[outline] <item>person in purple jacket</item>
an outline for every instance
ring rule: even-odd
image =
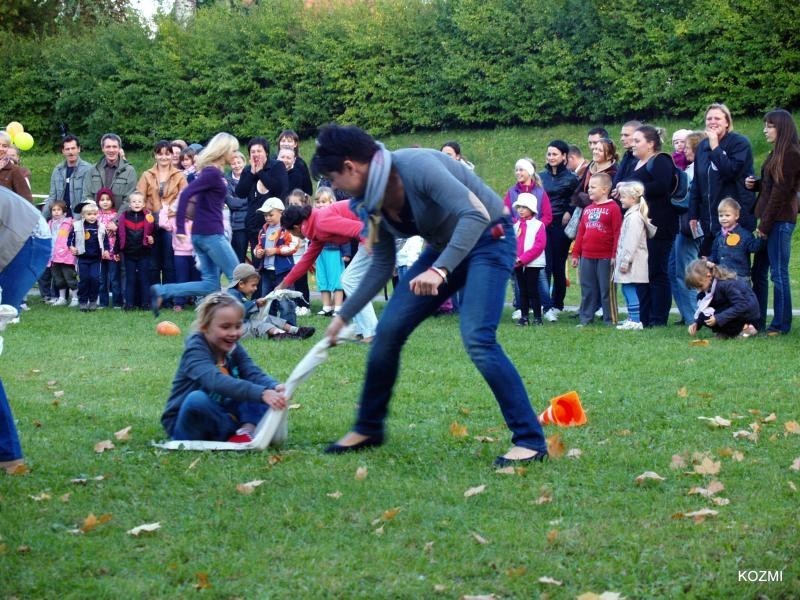
[[[150,286],[151,310],[157,317],[164,299],[185,296],[204,296],[220,289],[220,272],[224,273],[228,279],[232,279],[233,271],[239,262],[235,253],[224,233],[223,210],[227,194],[227,186],[224,176],[224,168],[234,157],[239,148],[238,139],[225,132],[216,134],[198,156],[196,163],[198,175],[181,193],[176,214],[176,234],[179,239],[186,237],[185,224],[191,204],[194,210],[191,240],[200,265],[201,281]]]

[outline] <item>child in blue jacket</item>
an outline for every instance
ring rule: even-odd
[[[732,198],[725,198],[718,204],[718,217],[721,229],[713,241],[711,253],[708,259],[712,262],[735,272],[737,276],[749,282],[751,270],[751,259],[750,255],[758,251],[762,245],[762,240],[740,225],[739,220],[741,208],[738,202]]]
[[[160,422],[173,440],[202,440],[250,443],[257,425],[268,409],[285,409],[287,405],[283,385],[262,371],[253,361],[239,342],[243,334],[244,307],[235,298],[225,292],[216,292],[207,296],[197,309],[196,330],[186,339],[184,351],[173,381],[171,393]]]

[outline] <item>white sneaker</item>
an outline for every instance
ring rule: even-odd
[[[30,309],[27,303],[28,302],[22,302],[20,305],[20,309],[23,311],[29,311]]]
[[[641,322],[634,322],[627,319],[615,327],[619,330],[643,330],[643,326]]]
[[[78,297],[77,296],[73,296],[71,299],[69,306],[70,307],[78,307],[79,305]]]
[[[549,322],[556,322],[558,319],[557,313],[557,309],[553,308],[552,308],[547,311],[543,315],[545,320]]]
[[[514,311],[513,311],[511,316],[512,320],[516,321],[520,319],[522,315],[521,311],[522,310],[518,309]]]
[[[7,324],[12,323],[18,318],[18,311],[13,307],[9,305],[0,305],[0,331],[4,330]]]
[[[65,306],[69,303],[68,302],[65,297],[59,297],[59,298],[55,300],[52,304],[54,306]]]
[[[603,317],[603,312],[602,308],[600,308],[595,312],[595,316],[598,317]]]
[[[310,314],[310,310],[308,308],[304,307],[298,307],[296,310],[296,315],[299,316],[307,316]]]

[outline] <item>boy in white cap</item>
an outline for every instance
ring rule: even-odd
[[[269,315],[265,318],[259,317],[259,311],[267,302],[266,298],[250,299],[258,288],[260,277],[258,272],[251,264],[241,263],[233,270],[233,277],[227,290],[228,294],[240,301],[244,307],[243,337],[268,337],[273,340],[305,339],[313,335],[316,330],[312,327],[298,327],[290,324],[285,320],[275,316]]]
[[[529,310],[533,309],[534,318],[533,325],[542,325],[542,310],[538,282],[540,272],[546,265],[545,251],[546,243],[546,229],[544,225],[537,217],[538,209],[536,197],[532,194],[524,192],[519,194],[513,206],[519,216],[519,220],[514,224],[514,229],[517,236],[517,259],[515,265],[515,272],[520,292],[520,307],[521,315],[516,324],[526,327],[529,323]]]

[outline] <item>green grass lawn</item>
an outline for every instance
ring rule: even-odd
[[[0,598],[172,598],[202,595],[215,598],[455,598],[486,593],[503,598],[573,598],[585,592],[615,591],[629,598],[792,598],[800,596],[800,571],[797,564],[800,472],[789,468],[800,455],[800,436],[788,432],[799,419],[798,335],[691,345],[683,327],[624,333],[599,326],[576,330],[569,316],[540,328],[517,328],[506,315],[498,335],[520,370],[537,411],[553,396],[571,389],[579,391],[590,420],[584,428],[549,428],[577,458],[559,457],[514,474],[495,473],[490,463],[510,442],[494,400],[460,346],[456,316],[423,323],[405,349],[385,446],[360,455],[326,456],[321,449],[349,428],[362,377],[366,346],[340,346],[297,392],[290,416],[290,438],[284,449],[250,454],[166,452],[151,448],[150,441],[164,439],[159,420],[184,339],[156,337],[152,315],[105,310],[93,314],[43,306],[36,300],[21,323],[7,329],[0,371],[13,406],[31,473],[0,478]],[[245,346],[268,372],[283,379],[317,337],[296,344],[247,339]],[[739,571],[779,571],[783,581],[768,583],[739,582]],[[715,480],[725,487],[712,498],[688,494],[692,487],[708,487]],[[698,523],[676,514],[711,508],[719,513]],[[655,471],[666,480],[638,487],[633,480],[645,471]],[[713,430],[698,418],[720,415],[733,424]],[[160,530],[135,538],[126,531],[155,521]],[[103,522],[85,533],[75,534],[91,512]],[[249,496],[236,491],[238,483],[264,480]],[[168,315],[188,333],[192,314]],[[757,441],[734,438],[734,431],[758,429]],[[95,444],[109,438],[117,447],[97,454]],[[132,426],[129,441],[117,441],[113,433]],[[326,320],[311,316],[303,321],[323,329]],[[467,489],[484,485],[484,492],[465,498]],[[560,580],[561,586],[538,582],[542,576]],[[696,473],[710,465],[718,474]]]

